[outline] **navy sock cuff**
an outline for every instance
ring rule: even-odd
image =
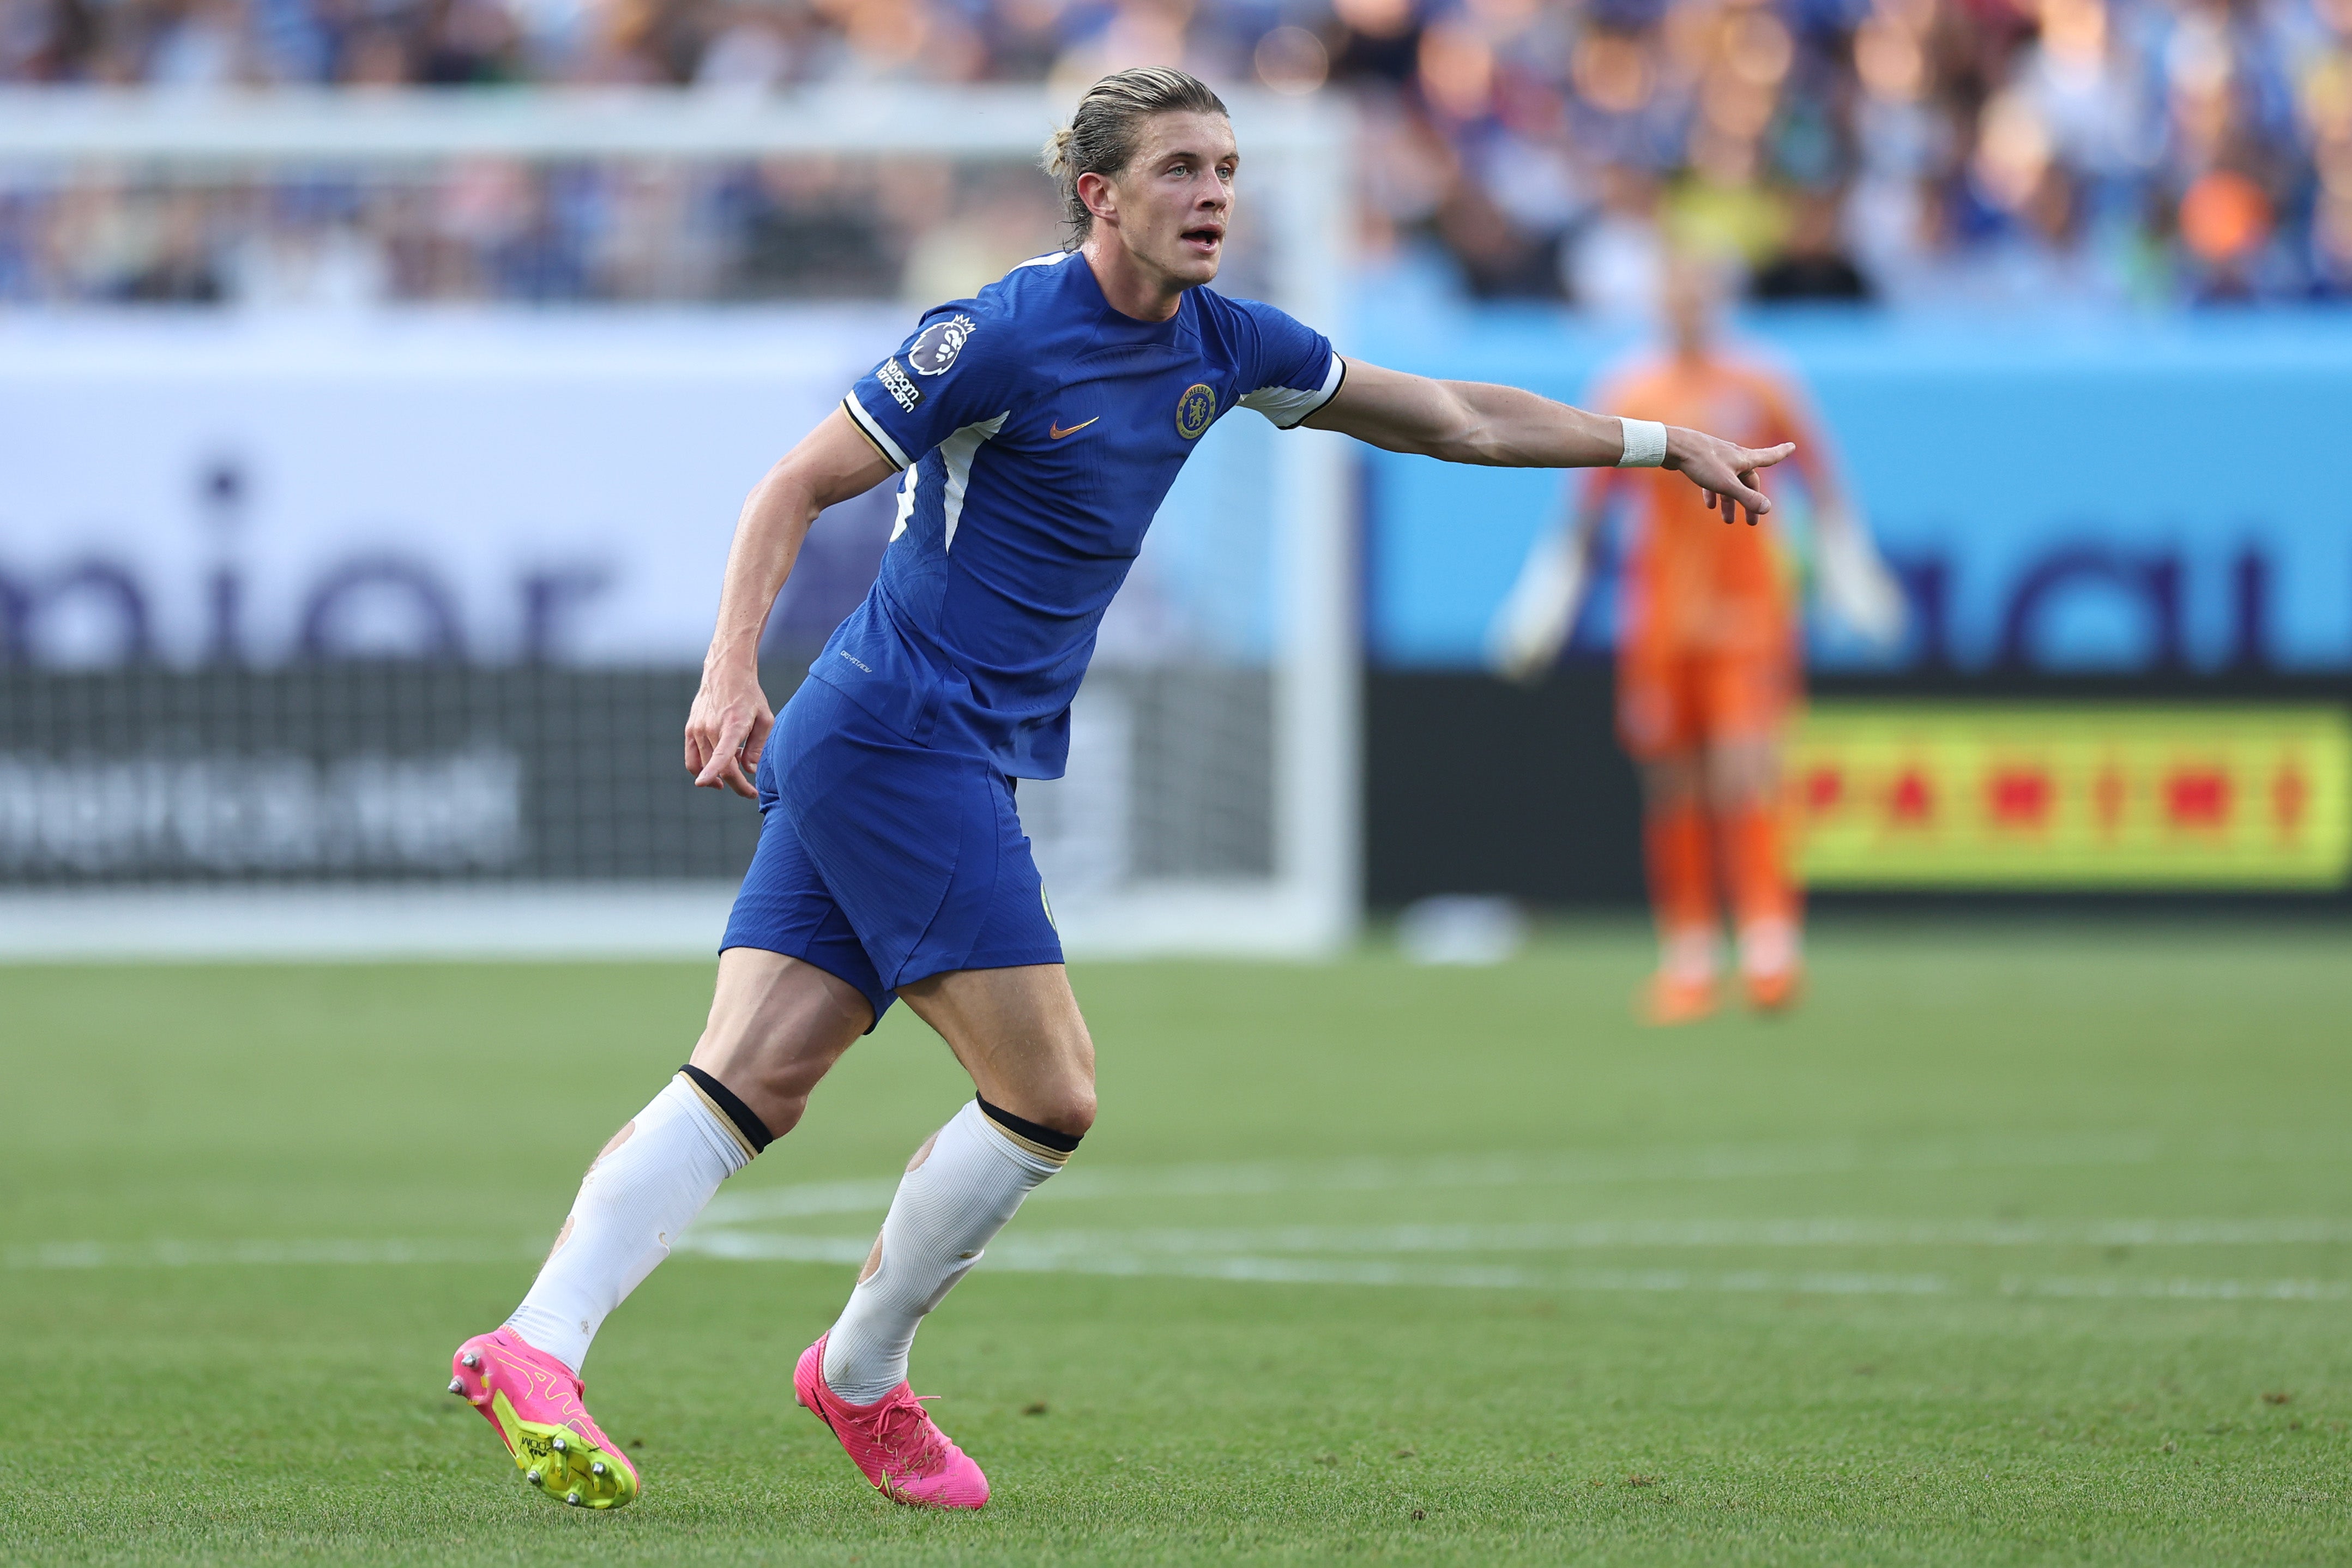
[[[772,1135],[765,1125],[742,1100],[712,1075],[690,1064],[678,1068],[709,1100],[728,1117],[755,1154],[772,1142]]]
[[[984,1114],[1013,1133],[1049,1150],[1066,1155],[1076,1151],[1081,1142],[1081,1136],[1066,1133],[1026,1120],[993,1105],[976,1094],[975,1099]]]

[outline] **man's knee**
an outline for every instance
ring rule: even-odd
[[[1041,1119],[1057,1131],[1081,1137],[1094,1125],[1097,1106],[1095,1073],[1095,1050],[1082,1019],[1076,1024],[1075,1037],[1068,1041],[1060,1056],[1059,1068],[1048,1089],[1054,1114]]]
[[[1093,1127],[1098,1103],[1091,1080],[1059,1086],[1046,1094],[1043,1109],[1035,1119],[1045,1125],[1073,1137],[1082,1137]]]
[[[804,1037],[715,1030],[706,1035],[692,1055],[693,1065],[709,1073],[749,1106],[776,1139],[791,1131],[804,1113],[811,1093],[842,1054],[827,1042],[814,1042]]]
[[[809,1095],[851,1043],[873,1022],[871,1007],[852,987],[814,966],[761,952],[730,967],[736,950],[722,956],[721,982],[706,1027],[691,1059],[746,1102],[777,1138],[792,1130],[805,1110]]]
[[[1071,1053],[1051,1063],[1034,1063],[1028,1071],[1009,1077],[974,1072],[975,1083],[980,1087],[982,1100],[1024,1119],[1075,1139],[1085,1136],[1096,1120],[1097,1103],[1090,1052]]]
[[[810,1094],[832,1064],[832,1058],[818,1062],[799,1057],[754,1055],[738,1058],[730,1070],[717,1075],[757,1110],[773,1136],[782,1137],[791,1131],[804,1113]]]

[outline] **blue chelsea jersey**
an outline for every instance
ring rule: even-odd
[[[1098,623],[1138,554],[1148,527],[1186,458],[1213,423],[1238,404],[1289,429],[1337,393],[1345,367],[1324,337],[1271,306],[1190,289],[1171,321],[1145,323],[1113,310],[1082,256],[1066,252],[1025,262],[977,296],[932,310],[900,350],[856,384],[843,404],[848,417],[903,474],[891,541],[870,594],[835,631],[811,671],[900,733],[926,744],[974,751],[1013,777],[1057,778],[1066,765],[1069,706],[1093,653]]]

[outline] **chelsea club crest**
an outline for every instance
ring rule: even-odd
[[[1176,413],[1176,426],[1181,436],[1187,440],[1197,438],[1207,429],[1215,416],[1217,401],[1215,392],[1205,384],[1193,384],[1180,397]]]

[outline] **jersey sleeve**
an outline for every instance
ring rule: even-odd
[[[1244,364],[1245,389],[1237,403],[1262,414],[1280,429],[1293,428],[1322,406],[1339,391],[1345,375],[1345,361],[1335,353],[1328,339],[1276,308],[1257,301],[1233,300],[1255,328],[1254,363]]]
[[[1011,408],[1018,355],[1006,321],[968,300],[930,310],[899,349],[856,382],[844,399],[843,411],[884,457],[900,469],[908,468],[960,428],[991,420]]]

